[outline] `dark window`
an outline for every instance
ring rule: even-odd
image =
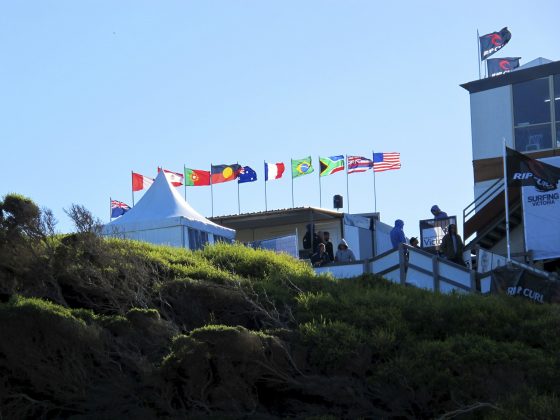
[[[552,148],[551,124],[540,124],[537,125],[515,128],[515,136],[516,150],[523,152],[529,152],[539,150]]]
[[[560,74],[554,76],[554,93],[555,91],[554,98],[555,111],[556,121],[560,123]],[[558,134],[558,129],[557,132]]]
[[[549,78],[542,78],[512,85],[513,87],[514,123],[516,127],[549,122],[551,121],[550,108]]]
[[[202,249],[208,241],[208,233],[196,229],[188,228],[189,244],[189,249],[194,250]]]
[[[560,148],[560,122],[556,124],[556,147],[559,148]]]

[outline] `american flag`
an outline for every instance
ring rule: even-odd
[[[347,156],[347,162],[348,174],[359,172],[364,172],[372,168],[373,164],[372,160],[366,158],[361,156]]]
[[[373,164],[374,172],[381,172],[383,171],[401,169],[400,153],[392,152],[386,153],[373,153]]]

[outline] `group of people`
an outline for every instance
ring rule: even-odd
[[[303,240],[304,249],[308,249],[312,251],[310,258],[310,260],[313,266],[317,267],[334,262],[352,262],[356,260],[354,253],[349,247],[345,239],[341,239],[335,255],[333,245],[330,239],[330,233],[327,231],[314,232],[314,224],[308,224]]]
[[[463,258],[463,250],[464,246],[461,238],[457,231],[457,227],[454,223],[447,226],[447,232],[442,239],[438,252],[442,257],[461,265],[465,265]],[[398,248],[401,243],[407,243],[406,237],[404,233],[404,223],[401,219],[397,219],[390,233],[391,242],[394,249]],[[448,218],[447,212],[442,211],[437,205],[431,206],[431,212],[435,220]],[[419,247],[419,240],[415,237],[411,237],[409,243],[412,247]]]

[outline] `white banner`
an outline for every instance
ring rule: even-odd
[[[533,251],[533,259],[538,260],[560,257],[560,184],[554,190],[546,191],[539,191],[533,186],[528,186],[522,187],[525,245],[527,251]],[[560,157],[541,159],[543,162],[560,167]]]

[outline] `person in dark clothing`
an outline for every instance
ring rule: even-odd
[[[455,224],[450,224],[448,227],[448,232],[443,238],[439,250],[442,255],[447,259],[461,265],[465,265],[463,258],[463,243],[461,237],[457,233],[457,229]]]
[[[314,224],[306,224],[306,232],[303,238],[303,248],[313,253],[317,252],[318,246],[322,242],[320,237],[315,231]]]
[[[334,261],[334,251],[332,242],[330,240],[330,234],[328,231],[324,231],[323,234],[323,243],[324,243],[326,247],[326,251],[329,255],[331,261]]]
[[[310,259],[313,266],[315,267],[319,267],[332,262],[332,261],[330,257],[326,251],[326,248],[324,243],[320,243],[318,247],[318,251],[312,255]]]

